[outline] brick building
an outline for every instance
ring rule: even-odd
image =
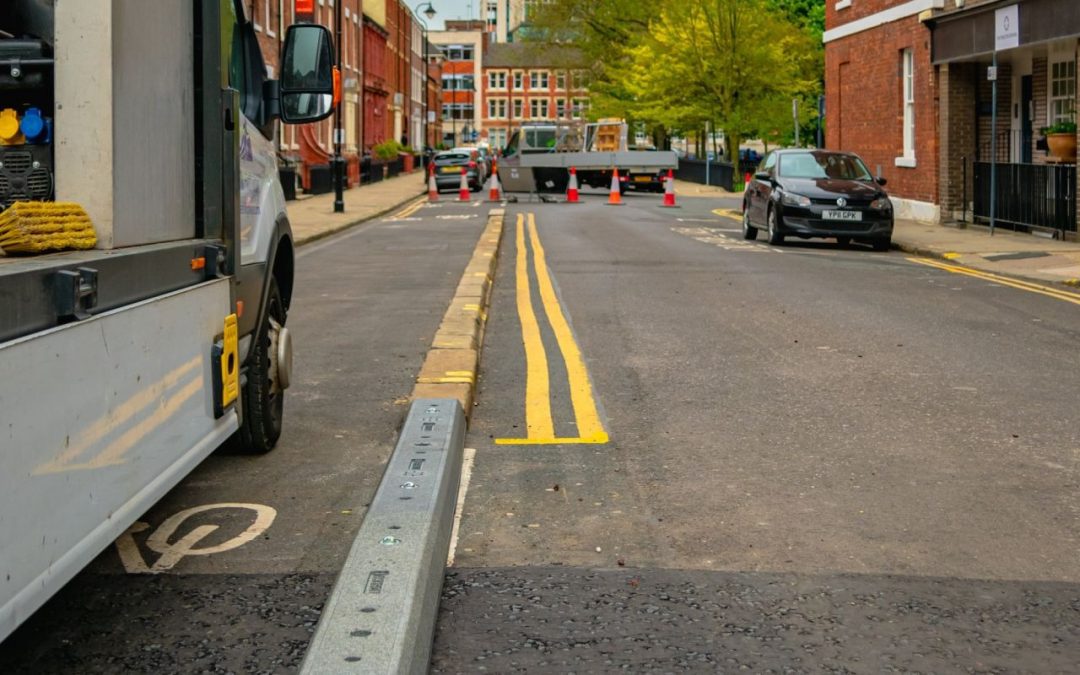
[[[360,157],[375,145],[393,138],[419,150],[423,140],[422,120],[426,82],[440,67],[438,60],[424,68],[417,23],[408,5],[400,0],[315,0],[313,21],[329,28],[336,35],[337,11],[341,11],[341,50],[343,154],[347,160],[349,185],[360,182]],[[299,163],[302,185],[310,187],[311,168],[328,166],[334,150],[333,133],[336,120],[332,117],[311,125],[277,126],[276,137],[282,156]],[[295,20],[295,0],[243,0],[245,9],[253,19],[270,78],[277,76],[280,52],[286,30]]]
[[[445,22],[445,31],[430,31],[428,40],[442,52],[443,64],[442,77],[441,112],[443,135],[440,140],[445,147],[454,147],[475,142],[473,133],[478,139],[483,129],[479,92],[477,88],[481,75],[482,54],[488,45],[488,36],[484,21],[458,21],[450,20]]]
[[[828,0],[825,30],[827,147],[855,151],[890,181],[888,187],[900,216],[933,222],[965,219],[986,222],[990,208],[990,167],[995,164],[999,188],[994,204],[999,225],[1034,230],[1042,228],[1075,235],[1077,214],[1075,155],[1060,157],[1049,154],[1040,128],[1075,119],[1080,14],[1075,0]],[[988,73],[996,49],[998,61],[996,123]]]
[[[481,81],[482,91],[483,136],[492,148],[504,148],[511,130],[526,122],[549,122],[581,119],[587,110],[588,92],[584,85],[581,54],[575,50],[547,47],[534,43],[519,42],[491,44],[484,55]]]

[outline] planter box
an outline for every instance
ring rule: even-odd
[[[1075,162],[1077,155],[1077,137],[1075,133],[1058,133],[1056,134],[1047,134],[1046,138],[1049,148],[1051,154],[1060,160],[1068,162]]]

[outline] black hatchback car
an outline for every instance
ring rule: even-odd
[[[747,239],[755,239],[760,228],[766,230],[769,244],[781,245],[787,235],[805,238],[835,238],[842,246],[854,240],[871,244],[875,250],[887,250],[890,246],[893,227],[893,208],[888,196],[882,188],[886,181],[882,178],[874,178],[862,160],[854,154],[822,150],[789,149],[773,151],[766,156],[744,194],[743,209],[743,236]]]

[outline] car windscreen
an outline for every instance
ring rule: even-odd
[[[458,162],[467,161],[470,159],[470,155],[463,153],[454,153],[450,154],[440,154],[435,157],[435,162],[446,164]]]
[[[779,171],[780,176],[790,178],[861,180],[868,181],[872,180],[872,176],[863,162],[858,158],[851,155],[819,152],[807,152],[803,153],[781,154]]]

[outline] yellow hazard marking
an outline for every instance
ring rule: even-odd
[[[528,229],[539,291],[546,316],[554,334],[566,367],[570,394],[579,436],[575,438],[562,438],[555,436],[551,417],[550,392],[546,359],[531,301],[528,270],[528,257],[525,242],[523,216],[519,215],[517,224],[518,264],[518,305],[526,351],[527,371],[526,394],[526,417],[527,437],[523,439],[495,439],[496,445],[604,444],[608,442],[609,437],[599,417],[595,396],[583,357],[554,288],[546,262],[546,254],[539,237],[534,214],[528,213]],[[536,342],[531,348],[544,354],[541,373],[539,359],[530,360],[530,342],[535,338]],[[523,303],[522,288],[527,302]]]
[[[1070,292],[1035,283],[1005,277],[991,273],[975,270],[970,268],[947,264],[923,258],[908,258],[909,261],[932,267],[953,273],[969,276],[1061,300],[1075,304],[1080,306],[1080,294]]]
[[[741,211],[735,209],[725,208],[718,208],[711,211],[716,215],[741,221],[742,217]]]
[[[222,408],[229,406],[238,398],[239,390],[238,328],[237,323],[237,316],[234,312],[226,317],[224,323],[221,360],[220,364],[222,385],[221,402]]]
[[[941,256],[945,259],[950,260],[954,260],[960,257],[961,254],[954,252],[946,252]]]

